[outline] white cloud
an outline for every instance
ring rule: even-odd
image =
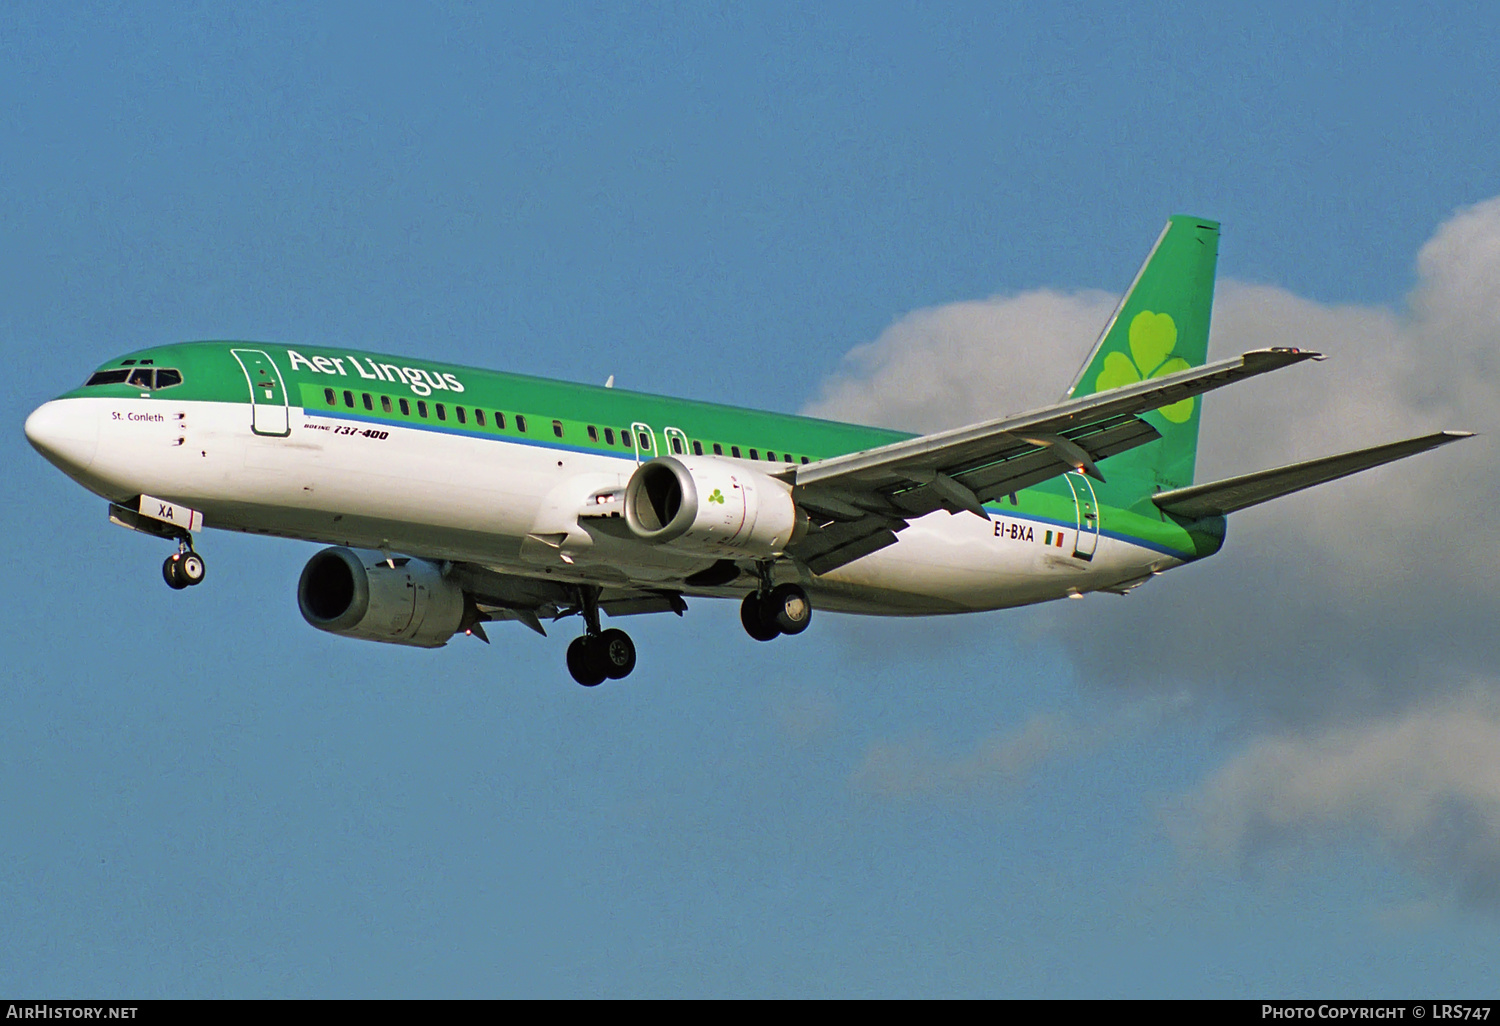
[[[1244,455],[1317,454],[1330,444],[1366,445],[1370,435],[1424,429],[1456,419],[1494,421],[1493,403],[1500,384],[1500,196],[1460,211],[1441,226],[1417,256],[1418,281],[1405,310],[1316,303],[1279,287],[1220,281],[1213,316],[1211,352],[1219,357],[1273,344],[1320,349],[1334,358],[1322,367],[1303,367],[1213,394],[1206,399],[1205,441],[1228,441]],[[930,431],[1025,409],[1054,400],[1070,381],[1118,298],[1098,290],[1062,291],[1043,289],[916,310],[899,318],[873,342],[850,350],[843,369],[803,411],[812,415]],[[1240,421],[1249,417],[1252,436],[1243,438]]]
[[[1278,847],[1375,837],[1409,868],[1458,900],[1500,912],[1500,712],[1492,698],[1477,697],[1370,723],[1309,734],[1261,738],[1221,767],[1188,800],[1189,842],[1218,857],[1242,864]]]
[[[791,742],[799,747],[807,745],[830,730],[837,718],[837,705],[833,696],[827,692],[788,687],[774,694],[770,700],[771,713],[782,731]]]
[[[1118,299],[1100,291],[1062,292],[1038,290],[1012,296],[954,303],[910,312],[886,329],[875,342],[852,349],[840,374],[825,385],[822,396],[803,411],[810,415],[918,431],[950,427],[1050,403],[1061,396]]]
[[[1217,357],[1279,344],[1319,349],[1331,357],[1216,392],[1205,398],[1198,478],[1208,480],[1451,427],[1491,434],[1233,515],[1226,550],[1203,566],[1177,571],[1121,601],[1109,595],[1014,614],[1042,633],[1067,631],[1081,674],[1090,681],[1147,689],[1189,686],[1283,720],[1314,721],[1357,700],[1382,713],[1409,701],[1413,685],[1454,687],[1500,657],[1500,604],[1493,583],[1500,571],[1500,487],[1492,441],[1500,413],[1500,207],[1500,197],[1459,212],[1439,228],[1417,258],[1417,284],[1404,309],[1318,303],[1277,287],[1222,281],[1217,291],[1210,351]],[[874,342],[850,352],[845,369],[806,412],[922,430],[939,428],[1038,406],[1056,398],[1069,382],[1115,302],[1103,293],[1043,290],[916,311],[899,319]]]
[[[887,799],[910,799],[928,797],[955,797],[976,793],[995,795],[1012,792],[1027,783],[1041,763],[1094,744],[1099,735],[1057,716],[1036,715],[1017,731],[995,733],[981,740],[970,752],[945,752],[929,734],[901,742],[878,742],[869,746],[861,764],[849,778],[854,789]]]
[[[1500,660],[1500,482],[1493,441],[1500,423],[1500,197],[1460,211],[1440,226],[1416,258],[1416,285],[1402,308],[1318,303],[1280,287],[1221,280],[1214,309],[1211,355],[1287,345],[1321,350],[1331,357],[1213,393],[1205,399],[1198,479],[1209,480],[1446,428],[1480,431],[1485,436],[1232,515],[1226,550],[1202,565],[1178,570],[1123,599],[1103,595],[1006,613],[1006,620],[1024,637],[1061,638],[1084,686],[1212,706],[1265,733],[1219,769],[1191,797],[1193,837],[1202,848],[1241,862],[1290,845],[1374,837],[1446,899],[1500,911],[1500,683],[1492,675]],[[928,431],[1027,409],[1050,402],[1066,387],[1113,306],[1115,296],[1046,290],[911,312],[851,356],[807,413]],[[850,782],[863,791],[896,800],[1006,792],[1022,785],[1049,760],[1099,742],[1070,722],[1039,717],[1017,732],[996,734],[969,751],[946,751],[930,738],[871,745]]]

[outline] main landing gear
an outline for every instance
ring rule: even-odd
[[[166,559],[163,565],[163,576],[168,586],[175,590],[179,590],[202,583],[206,573],[206,565],[202,557],[193,550],[190,539],[178,539],[179,551]]]
[[[783,634],[790,635],[800,634],[810,625],[812,606],[805,591],[799,585],[787,583],[753,592],[746,596],[741,607],[742,624],[749,635],[757,641],[769,641]]]
[[[585,687],[597,686],[607,679],[622,679],[631,673],[636,663],[635,647],[628,634],[618,629],[600,630],[598,600],[599,589],[584,585],[580,590],[580,606],[585,622],[585,634],[573,640],[567,650],[567,666],[575,681]]]

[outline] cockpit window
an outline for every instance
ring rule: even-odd
[[[91,376],[86,383],[86,387],[94,386],[129,383],[133,387],[145,389],[161,389],[181,384],[183,380],[181,373],[177,369],[165,368],[155,369],[138,366],[133,369],[122,368],[100,371]]]

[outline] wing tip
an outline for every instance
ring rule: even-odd
[[[1320,352],[1293,347],[1266,347],[1243,352],[1239,358],[1243,366],[1254,372],[1277,369],[1310,360],[1316,362],[1324,361],[1327,357]]]

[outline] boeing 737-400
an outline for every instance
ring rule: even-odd
[[[112,522],[177,543],[162,569],[168,586],[182,590],[206,576],[193,539],[205,526],[329,544],[306,563],[296,592],[303,617],[316,628],[353,638],[435,648],[461,633],[486,639],[484,623],[511,619],[544,634],[544,621],[580,614],[584,631],[567,649],[568,670],[586,687],[629,675],[637,659],[631,638],[600,617],[684,611],[689,597],[736,598],[746,632],[761,642],[806,630],[814,608],[871,615],[925,615],[990,610],[1103,591],[1123,594],[1157,574],[1219,551],[1231,512],[1468,436],[1444,432],[1211,483],[1193,482],[1203,393],[1319,355],[1280,347],[1206,363],[1219,229],[1216,223],[1181,215],[1169,221],[1066,395],[1055,404],[935,434],[921,435],[327,347],[196,341],[144,349],[107,362],[78,387],[34,410],[24,426],[32,446],[67,475],[108,502]]]

